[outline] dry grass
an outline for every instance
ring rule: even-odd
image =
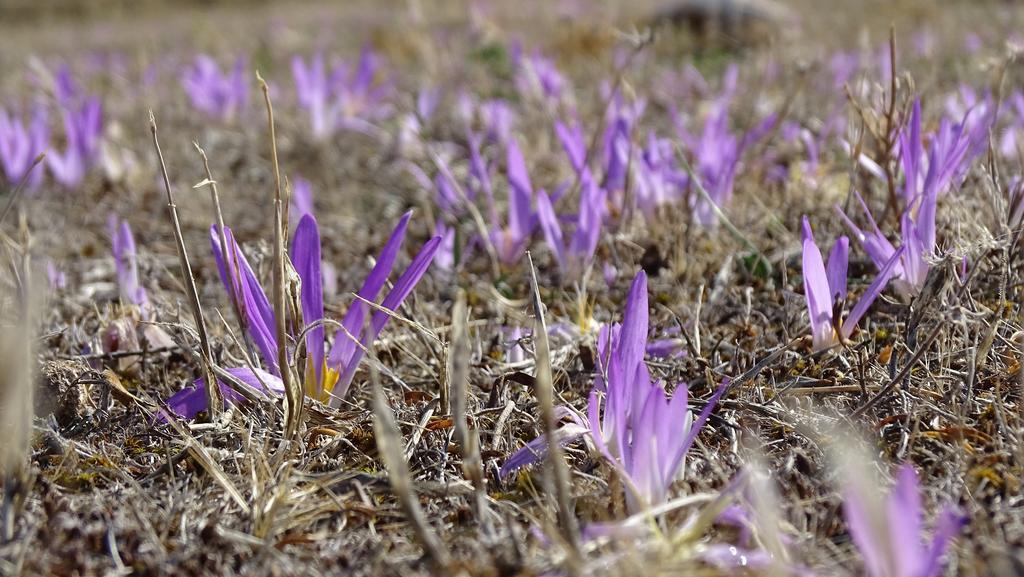
[[[610,468],[580,442],[564,447],[568,480],[550,484],[542,467],[501,481],[496,472],[508,455],[545,430],[544,368],[550,363],[553,401],[584,410],[594,375],[594,334],[527,343],[528,360],[515,366],[503,362],[507,328],[535,323],[528,265],[493,271],[481,250],[454,277],[429,273],[401,313],[437,337],[394,319],[355,378],[352,397],[337,411],[308,400],[293,440],[285,431],[286,405],[281,398],[228,409],[211,423],[160,424],[152,418],[158,402],[201,374],[193,316],[143,114],[157,112],[183,235],[210,336],[209,354],[219,366],[239,357],[238,330],[206,246],[214,209],[204,190],[191,190],[209,174],[191,144],[194,137],[207,153],[228,221],[269,288],[273,261],[274,169],[261,106],[251,106],[245,121],[226,127],[199,119],[177,91],[135,85],[141,69],[163,56],[187,58],[195,48],[251,54],[270,84],[289,93],[288,55],[320,44],[350,54],[369,33],[391,60],[404,111],[423,79],[445,86],[465,82],[481,94],[509,94],[500,42],[519,36],[552,48],[577,88],[577,105],[588,127],[596,126],[603,103],[597,85],[613,71],[612,50],[626,46],[627,14],[648,7],[611,3],[572,23],[544,11],[495,9],[492,28],[468,30],[458,6],[446,5],[433,15],[424,1],[425,20],[417,22],[404,6],[268,7],[264,11],[218,8],[166,17],[125,17],[107,39],[100,23],[74,35],[60,19],[42,33],[0,28],[0,64],[20,67],[28,52],[83,63],[89,46],[128,54],[123,74],[93,87],[105,93],[115,140],[139,165],[118,181],[93,176],[80,192],[46,191],[21,201],[4,226],[4,288],[0,317],[6,334],[17,329],[16,270],[30,229],[32,255],[53,257],[68,273],[68,286],[41,307],[35,346],[36,414],[29,472],[5,465],[5,505],[12,502],[12,472],[34,477],[9,540],[0,545],[0,574],[540,575],[558,571],[589,575],[729,574],[699,560],[703,547],[732,540],[734,530],[706,519],[713,506],[749,499],[728,489],[746,463],[761,462],[779,498],[762,500],[779,522],[770,530],[795,562],[826,575],[856,574],[860,566],[840,511],[838,472],[829,464],[836,447],[857,442],[881,461],[880,479],[899,461],[913,461],[922,477],[928,511],[951,499],[972,518],[949,557],[947,575],[1020,575],[1024,542],[1024,351],[1020,244],[999,222],[1003,209],[982,161],[940,207],[940,243],[957,251],[940,263],[925,295],[908,304],[887,296],[875,305],[850,347],[812,355],[806,343],[797,229],[801,214],[811,214],[821,239],[843,232],[831,205],[848,201],[851,169],[841,150],[823,150],[821,175],[797,178],[798,150],[778,149],[793,162],[792,178],[775,182],[754,162],[739,175],[728,219],[771,265],[769,274],[749,268],[750,246],[724,229],[701,229],[682,208],[668,208],[650,222],[627,221],[601,239],[598,257],[625,272],[609,285],[594,274],[585,292],[596,322],[619,320],[633,270],[648,270],[655,336],[682,327],[687,355],[648,363],[653,375],[688,386],[698,408],[724,376],[735,383],[691,453],[663,536],[580,543],[578,557],[564,515],[583,525],[624,518],[621,488]],[[883,44],[890,23],[928,23],[938,43],[936,59],[900,58],[933,111],[959,81],[995,87],[1005,59],[998,42],[1024,15],[1011,3],[869,2],[826,9],[794,1],[798,21],[784,26],[775,43],[735,48],[732,42],[699,47],[681,32],[662,32],[621,75],[626,91],[657,95],[660,75],[689,57],[713,78],[727,61],[739,61],[744,84],[735,122],[750,123],[768,106],[803,124],[813,124],[834,96],[820,91],[832,47]],[[314,179],[325,259],[338,266],[339,294],[327,302],[328,316],[339,317],[393,224],[407,208],[418,208],[410,234],[416,246],[429,236],[437,209],[404,169],[394,143],[354,134],[321,146],[304,136],[304,122],[284,95],[275,101],[280,169]],[[113,355],[98,353],[105,328],[122,317],[104,224],[110,210],[129,217],[135,227],[146,285],[175,347]],[[553,184],[569,174],[545,112],[526,107],[517,126],[535,180]],[[579,317],[578,293],[559,276],[538,234],[532,245],[547,323],[574,325]],[[989,40],[986,50],[971,58],[960,51],[966,26]],[[436,142],[461,139],[444,113],[427,131]],[[854,293],[867,284],[871,264],[858,256],[851,271]],[[5,378],[16,384],[25,372],[8,361],[11,338],[2,339]],[[21,97],[23,75],[0,78],[0,94]],[[668,123],[664,102],[653,102],[645,124]],[[961,287],[954,270],[965,253],[971,262],[970,281]],[[430,154],[407,150],[405,158],[430,169]],[[1019,86],[1024,72],[1012,62],[1005,82]],[[771,83],[759,80],[768,62],[780,69]],[[396,430],[372,414],[390,408]],[[1003,163],[1002,174],[1020,174],[1020,164]],[[878,187],[871,202],[884,207],[886,191]],[[678,531],[692,521],[703,531]],[[468,310],[452,312],[462,297]],[[159,81],[177,90],[173,76]]]

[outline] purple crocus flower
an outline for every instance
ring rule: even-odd
[[[652,381],[643,359],[647,345],[648,311],[646,274],[642,271],[635,277],[628,296],[622,324],[603,327],[598,338],[598,376],[590,395],[587,418],[583,419],[563,408],[560,414],[570,422],[559,430],[557,442],[565,444],[588,434],[599,451],[618,471],[625,482],[627,506],[632,513],[666,501],[672,482],[677,478],[685,456],[727,387],[727,382],[720,386],[695,421],[689,410],[687,387],[679,385],[670,399],[660,381]],[[548,444],[546,437],[542,436],[510,456],[499,472],[503,478],[517,469],[536,462],[542,458]]]
[[[245,58],[238,58],[230,71],[224,72],[211,56],[204,54],[196,55],[194,63],[182,72],[181,83],[194,107],[209,116],[227,122],[234,119],[238,113],[248,105],[249,97],[249,85],[246,72],[247,64]]]
[[[49,133],[47,115],[44,107],[36,105],[27,127],[18,117],[0,107],[0,164],[7,182],[13,186],[21,182],[31,168],[37,156],[48,147]],[[29,176],[27,187],[37,188],[42,180],[44,172],[40,166]]]
[[[597,185],[587,172],[582,178],[578,213],[573,219],[574,230],[567,243],[561,222],[555,211],[550,196],[541,189],[537,195],[537,210],[540,227],[561,269],[569,276],[578,277],[591,264],[598,243],[605,211],[605,190]]]
[[[686,385],[677,386],[674,395],[669,399],[660,381],[652,381],[643,358],[647,343],[648,317],[646,274],[641,271],[634,280],[629,293],[621,326],[606,327],[599,341],[599,353],[604,374],[599,376],[590,395],[588,417],[594,442],[601,452],[622,474],[628,489],[626,497],[628,510],[635,512],[665,501],[672,482],[677,478],[683,459],[727,386],[720,386],[695,422],[689,410]]]
[[[906,297],[914,295],[923,285],[930,267],[927,258],[935,253],[936,246],[936,207],[939,196],[947,191],[951,184],[963,178],[972,160],[980,151],[987,137],[990,120],[970,121],[971,111],[959,125],[943,120],[926,153],[921,136],[921,117],[920,102],[915,102],[909,125],[900,138],[901,154],[904,176],[903,195],[908,204],[900,220],[902,245],[905,249],[894,274],[896,289]],[[867,232],[859,228],[837,207],[841,216],[880,271],[897,250],[877,226],[866,204],[858,193],[857,198],[871,227]]]
[[[517,88],[521,95],[528,96],[538,96],[545,100],[551,105],[556,105],[562,98],[566,90],[567,82],[557,68],[552,60],[546,57],[538,51],[534,51],[531,55],[518,57],[518,72],[516,80]]]
[[[532,207],[534,193],[523,156],[515,140],[511,138],[508,143],[507,158],[507,171],[509,188],[508,197],[508,227],[501,228],[496,219],[496,214],[492,215],[491,241],[496,249],[500,260],[507,265],[515,264],[522,255],[533,231],[536,220]]]
[[[312,133],[316,139],[323,139],[332,133],[338,123],[338,118],[340,114],[340,107],[336,102],[332,102],[332,95],[323,55],[316,52],[308,65],[299,54],[292,58],[292,69],[299,105],[309,113]]]
[[[304,373],[306,395],[337,406],[346,393],[366,348],[372,345],[390,317],[382,311],[373,312],[367,329],[362,329],[370,309],[366,303],[357,300],[349,309],[328,355],[323,326],[317,326],[324,318],[322,261],[319,230],[313,215],[307,214],[300,219],[293,238],[290,257],[301,282],[300,302],[303,327],[311,327],[306,333],[307,364]],[[264,292],[228,228],[224,229],[228,259],[224,262],[216,224],[211,230],[211,241],[221,278],[240,311],[247,331],[269,371],[255,373],[266,386],[252,384],[254,373],[246,368],[228,369],[256,390],[281,392],[278,366],[275,315]],[[400,220],[359,293],[360,297],[373,302],[385,284],[399,252],[411,213],[407,213]],[[401,305],[427,270],[441,241],[438,236],[426,243],[394,285],[381,304],[384,309],[395,310]],[[205,408],[205,398],[190,389],[178,393],[167,402],[178,415],[190,419]],[[226,400],[233,402],[240,399],[226,394]]]
[[[336,333],[334,343],[330,350],[327,363],[330,368],[338,373],[337,382],[329,387],[325,386],[321,394],[322,399],[328,397],[331,406],[337,407],[346,394],[366,348],[370,347],[391,317],[382,311],[375,311],[370,317],[368,326],[364,329],[370,306],[358,298],[349,308],[341,324],[345,328]],[[373,302],[385,284],[400,250],[412,212],[404,214],[379,255],[375,265],[357,294],[360,299]],[[421,248],[408,267],[399,277],[381,303],[383,309],[396,310],[402,304],[428,269],[442,241],[440,237],[435,236]],[[352,338],[361,338],[357,343]]]
[[[897,268],[903,249],[896,250],[882,267],[879,273],[844,321],[838,316],[842,310],[841,306],[847,295],[847,280],[849,245],[848,237],[843,236],[838,239],[829,255],[827,267],[823,261],[821,252],[814,240],[809,220],[805,215],[803,219],[803,272],[805,295],[810,321],[814,350],[824,349],[850,337],[859,321],[884,289]]]
[[[81,104],[67,103],[63,112],[63,123],[65,135],[65,149],[62,153],[51,149],[46,158],[48,166],[55,179],[66,188],[74,188],[81,184],[87,171],[95,164],[99,151],[103,128],[102,123],[102,106],[98,98],[88,97]]]
[[[390,85],[375,82],[380,66],[377,56],[366,46],[361,53],[358,64],[353,70],[347,62],[338,62],[328,72],[322,53],[313,54],[308,66],[301,56],[295,56],[291,62],[299,106],[309,113],[312,135],[319,140],[323,140],[340,128],[369,129],[364,123],[387,115],[390,111],[384,100],[390,90]]]
[[[121,219],[112,214],[108,220],[108,227],[112,242],[112,251],[115,263],[119,291],[122,300],[144,309],[149,305],[147,292],[140,284],[136,246],[131,228],[127,220]]]
[[[967,518],[950,505],[944,507],[937,518],[934,535],[929,543],[922,543],[923,513],[918,478],[913,466],[908,463],[901,466],[897,473],[896,484],[884,503],[872,489],[850,482],[846,488],[843,510],[854,543],[863,556],[866,573],[871,577],[938,577],[942,571],[942,559],[949,546],[967,523]]]
[[[320,235],[315,217],[311,214],[305,214],[300,219],[293,236],[290,258],[294,267],[301,280],[300,293],[300,302],[303,324],[308,327],[320,322],[324,317],[322,266]],[[325,330],[321,325],[306,331],[306,341],[307,363],[304,380],[307,396],[316,397],[324,387],[325,383],[333,380],[334,375],[329,376],[325,353]]]
[[[634,165],[635,169],[634,188],[636,205],[647,217],[652,217],[660,206],[679,200],[681,193],[680,183],[686,183],[686,174],[680,171],[674,160],[673,144],[669,139],[658,138],[653,131],[648,134],[648,141]]]
[[[569,159],[573,170],[578,174],[584,173],[585,168],[587,148],[582,127],[577,121],[570,124],[566,124],[560,121],[555,121],[554,128],[556,133]]]
[[[711,110],[705,118],[702,132],[697,136],[688,131],[680,115],[674,112],[677,132],[692,158],[693,171],[714,204],[721,208],[727,206],[732,196],[734,180],[743,150],[752,140],[750,134],[741,140],[729,129],[729,110],[737,87],[738,69],[733,65],[725,72],[722,91],[714,101]],[[704,197],[693,193],[691,199],[697,222],[704,226],[713,226],[718,222],[715,212]]]
[[[489,141],[504,144],[510,140],[511,131],[516,119],[515,113],[509,103],[500,99],[495,99],[482,102],[477,109],[484,134]]]
[[[254,272],[234,238],[230,228],[225,227],[224,235],[227,246],[226,253],[222,248],[218,228],[215,224],[210,231],[212,250],[222,282],[225,286],[232,302],[239,310],[244,329],[248,334],[270,372],[275,375],[280,375],[277,356],[277,344],[274,311]]]
[[[972,104],[957,124],[943,117],[937,132],[933,135],[927,152],[922,139],[920,100],[915,101],[908,127],[900,135],[900,148],[904,179],[903,196],[908,205],[919,197],[938,196],[945,194],[953,184],[963,179],[973,159],[982,152],[987,144],[989,130],[993,120],[993,107],[985,101],[977,101],[977,97],[968,97]]]
[[[638,98],[628,103],[619,91],[612,98],[606,117],[607,126],[603,135],[603,143],[602,156],[604,171],[602,186],[609,191],[620,195],[625,188],[630,161],[634,146],[633,139],[634,128],[638,124],[646,109],[646,101]],[[620,206],[621,200],[615,199]]]

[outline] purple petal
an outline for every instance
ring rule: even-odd
[[[499,470],[499,477],[504,480],[513,472],[524,467],[532,465],[544,459],[547,454],[549,445],[546,435],[541,435],[528,443],[520,449],[508,457]],[[570,423],[562,426],[554,432],[560,446],[565,446],[579,439],[587,432],[586,428],[579,425]]]
[[[426,243],[410,264],[380,305],[384,308],[393,311],[398,309],[428,269],[441,242],[442,238],[435,236]],[[363,353],[363,348],[358,347],[351,356],[347,363],[335,389],[335,393],[331,400],[332,406],[336,406],[339,399],[344,398]],[[378,311],[373,314],[368,331],[362,340],[363,347],[370,347],[391,317],[382,311]],[[349,339],[344,334],[342,338]]]
[[[832,325],[832,296],[820,251],[814,241],[809,222],[806,215],[803,219],[803,245],[802,272],[804,281],[805,297],[809,314],[814,348],[822,348],[831,345],[834,340],[834,331]]]
[[[942,559],[948,547],[968,523],[968,517],[958,512],[955,508],[947,506],[940,514],[936,522],[935,534],[929,547],[919,577],[940,577],[942,566]]]
[[[182,419],[193,419],[201,412],[207,409],[207,403],[204,379],[197,379],[194,384],[179,391],[167,399],[166,403],[172,412]],[[269,394],[283,394],[284,386],[280,378],[259,369],[253,370],[246,368],[228,368],[228,372],[254,390]],[[218,381],[226,402],[231,405],[244,401],[244,397],[222,381]],[[165,419],[167,415],[161,413],[161,420]]]
[[[905,251],[904,247],[900,247],[890,258],[854,307],[840,328],[843,338],[849,338],[859,321],[867,311],[872,303],[883,291],[897,269],[897,265]]]
[[[849,239],[845,236],[841,236],[836,242],[829,256],[826,268],[826,275],[831,294],[831,298],[833,302],[837,299],[845,299],[847,292],[847,279],[849,247]]]
[[[364,300],[375,301],[379,292],[386,282],[403,243],[409,221],[412,215],[411,210],[401,218],[378,256],[376,263],[357,294]],[[357,347],[343,331],[339,330],[335,335],[328,362],[336,371],[347,366]],[[369,306],[357,299],[350,306],[342,322],[342,326],[352,335],[357,337],[361,333]]]
[[[321,246],[319,232],[315,218],[311,214],[307,214],[300,219],[293,238],[291,259],[301,280],[300,296],[303,324],[308,326],[318,322],[324,318],[323,285],[321,270]],[[306,338],[306,345],[309,357],[313,367],[317,386],[311,387],[307,383],[307,390],[315,390],[319,396],[325,359],[325,332],[322,325],[308,331]]]
[[[509,192],[509,227],[516,242],[529,236],[532,230],[531,203],[533,192],[523,156],[515,140],[509,140],[507,153]]]
[[[624,374],[631,375],[639,365],[643,364],[643,356],[647,340],[648,324],[648,311],[647,280],[646,273],[641,270],[636,276],[629,291],[626,302],[622,327],[619,332],[619,340],[614,355],[617,359]]]
[[[246,328],[271,373],[278,374],[276,329],[274,312],[253,271],[240,248],[235,241],[231,230],[225,226],[224,234],[227,244],[227,263],[224,262],[220,239],[216,224],[210,230],[212,249],[221,279],[230,297],[240,310]]]
[[[889,538],[894,545],[893,549],[898,575],[920,575],[920,571],[926,560],[920,556],[920,545],[922,526],[922,509],[917,476],[912,465],[906,463],[899,468],[896,483],[886,503],[890,534]]]
[[[564,268],[566,266],[565,255],[565,248],[562,231],[550,199],[545,190],[539,190],[537,197],[537,210],[540,227],[551,250],[560,267]]]

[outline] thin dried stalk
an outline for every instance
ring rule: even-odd
[[[438,573],[443,573],[451,564],[450,554],[429,524],[410,483],[411,476],[403,454],[400,432],[383,390],[375,363],[370,363],[370,373],[373,396],[372,406],[374,414],[373,426],[377,448],[386,468],[390,485],[411,525],[421,546]]]
[[[152,139],[158,156],[165,188],[169,213],[175,238],[183,281],[188,294],[201,349],[201,362],[204,375],[209,420],[214,423],[223,410],[224,400],[213,371],[214,364],[202,309],[182,233],[180,223],[166,166],[158,139],[157,126],[154,114],[150,111],[149,116]]]
[[[554,395],[547,327],[544,315],[544,306],[540,298],[539,287],[531,252],[527,253],[531,273],[530,277],[533,307],[536,315],[534,334],[536,360],[535,379],[535,392],[538,402],[544,433],[548,439],[556,439],[557,423],[554,410]],[[570,558],[570,574],[579,574],[580,553],[577,524],[571,501],[569,473],[561,447],[558,442],[550,442],[546,460],[548,473],[545,477],[550,486],[548,491],[556,497],[559,525],[563,539],[569,548]]]
[[[467,416],[468,408],[469,362],[471,352],[470,339],[468,328],[468,310],[465,290],[459,290],[453,311],[451,343],[449,350],[449,360],[454,422],[455,431],[462,459],[463,474],[474,486],[476,497],[476,514],[481,522],[485,520],[486,505],[483,466],[479,448],[479,437],[475,430],[470,430]]]
[[[31,296],[30,260],[28,247],[29,239],[27,230],[23,230],[24,236],[21,253],[12,258],[11,271],[16,280],[17,300],[21,306],[16,330],[7,332],[0,344],[0,353],[5,353],[4,365],[8,369],[2,372],[7,381],[3,390],[7,397],[2,404],[4,444],[0,454],[3,458],[0,467],[3,473],[3,500],[0,516],[4,542],[8,542],[15,538],[17,520],[20,516],[33,483],[33,477],[30,463],[34,408],[34,345],[37,339],[30,337],[35,331],[35,304]]]
[[[193,188],[208,185],[211,191],[211,199],[213,204],[221,250],[222,259],[224,263],[230,262],[228,247],[225,230],[225,225],[218,192],[217,183],[213,176],[205,150],[201,147],[197,141],[192,142],[202,159],[206,175],[206,180],[198,184]],[[251,337],[246,329],[247,323],[235,294],[232,290],[230,298],[234,315],[242,330],[243,339],[246,346],[246,351],[251,362],[255,363],[257,358],[255,350]],[[224,270],[232,270],[229,266]],[[237,279],[240,284],[242,279]],[[232,267],[237,271],[238,267]]]
[[[285,234],[283,228],[283,211],[281,179],[276,144],[276,135],[272,105],[268,86],[262,77],[257,72],[257,78],[264,96],[271,144],[271,155],[275,178],[274,211],[273,282],[273,303],[275,314],[278,351],[278,362],[285,391],[285,438],[294,439],[297,434],[303,408],[304,393],[298,379],[293,378],[287,352],[287,312],[285,304]]]

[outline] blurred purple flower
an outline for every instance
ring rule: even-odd
[[[508,226],[503,228],[497,221],[497,213],[492,213],[491,241],[495,248],[502,263],[512,265],[518,261],[524,252],[537,220],[532,207],[534,193],[523,156],[515,140],[509,139],[507,151],[507,176],[509,188],[508,197]]]
[[[606,191],[594,182],[593,178],[586,172],[581,181],[578,212],[571,220],[573,228],[570,237],[568,231],[564,232],[561,220],[555,212],[551,199],[543,189],[537,192],[537,211],[540,227],[551,250],[559,266],[566,275],[573,278],[579,278],[590,265],[597,247],[604,217]]]
[[[48,282],[52,291],[62,290],[66,288],[67,282],[66,275],[63,270],[60,269],[52,259],[46,259],[46,270]]]
[[[112,253],[114,258],[117,281],[121,299],[125,302],[133,304],[144,310],[149,306],[147,291],[141,286],[139,277],[137,252],[134,237],[128,221],[111,214],[108,219],[108,231],[112,240]]]
[[[49,133],[46,109],[40,105],[36,105],[27,127],[20,118],[0,107],[0,162],[7,182],[13,186],[21,182],[31,168],[34,161],[49,145]],[[38,166],[29,177],[27,183],[28,188],[36,188],[41,183],[44,171]]]
[[[920,100],[915,101],[908,127],[900,135],[900,148],[904,179],[903,196],[909,207],[918,197],[940,196],[948,191],[950,187],[963,179],[970,167],[972,160],[983,152],[988,142],[988,133],[993,121],[993,107],[974,98],[958,124],[943,118],[936,133],[932,135],[930,145],[927,150],[923,142],[921,127],[921,107]]]
[[[494,99],[480,103],[478,111],[484,134],[488,140],[502,144],[506,143],[510,140],[511,130],[516,118],[515,113],[509,103],[500,99]]]
[[[602,156],[604,172],[602,186],[612,194],[621,194],[625,188],[628,170],[631,164],[630,159],[634,149],[633,138],[635,129],[646,109],[646,100],[638,99],[627,102],[620,92],[616,92],[610,101],[610,105],[606,115],[606,127],[603,137]],[[621,200],[616,202],[621,206]]]
[[[950,505],[944,506],[936,522],[935,533],[930,542],[922,544],[923,514],[918,478],[912,464],[906,463],[899,468],[895,486],[883,504],[876,494],[866,494],[867,487],[859,487],[853,482],[847,484],[843,509],[853,542],[864,558],[865,569],[870,577],[938,577],[942,572],[942,559],[948,547],[969,520]]]
[[[522,96],[538,96],[554,106],[562,99],[565,94],[567,83],[564,77],[558,70],[553,60],[546,57],[537,50],[527,57],[519,53],[516,62],[518,66],[516,80],[517,89]]]
[[[849,242],[846,236],[839,237],[830,253],[827,266],[823,262],[821,252],[815,242],[808,218],[804,216],[802,224],[803,232],[803,274],[805,295],[810,321],[814,350],[824,349],[850,337],[859,321],[884,289],[897,268],[898,261],[903,252],[902,248],[893,253],[844,321],[841,317],[842,307],[847,295],[847,281]]]
[[[744,150],[771,129],[774,120],[771,116],[741,138],[731,132],[729,110],[736,91],[738,79],[738,68],[731,64],[723,78],[721,91],[712,104],[711,109],[705,118],[703,127],[699,136],[690,132],[677,112],[673,113],[677,132],[692,160],[694,174],[707,192],[711,202],[722,209],[730,203],[733,190],[734,179]],[[693,193],[690,198],[697,222],[705,226],[715,226],[718,220],[713,208],[703,196]]]
[[[311,131],[314,138],[323,140],[342,127],[364,131],[368,129],[366,122],[387,116],[392,109],[385,101],[391,90],[390,84],[377,82],[380,65],[377,55],[368,47],[364,47],[355,69],[343,61],[333,65],[329,74],[322,53],[313,54],[308,66],[301,56],[295,56],[292,61],[292,69],[299,106],[309,113]]]
[[[55,150],[48,151],[46,159],[51,172],[56,180],[66,188],[74,188],[81,184],[87,172],[95,163],[98,156],[103,129],[102,106],[98,98],[88,96],[81,103],[67,102],[62,114],[65,138],[65,149],[62,153]]]
[[[181,83],[194,107],[209,116],[229,123],[249,104],[249,84],[246,71],[247,65],[245,58],[238,58],[230,71],[224,72],[211,56],[199,53],[191,65],[184,70],[181,76]]]
[[[311,183],[304,178],[297,176],[291,180],[292,190],[292,196],[289,211],[289,219],[295,221],[299,220],[304,216],[308,214],[314,214],[314,204]]]

